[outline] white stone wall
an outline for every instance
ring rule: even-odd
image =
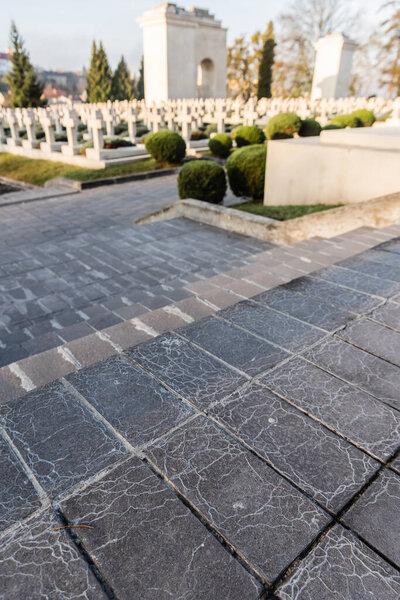
[[[342,98],[348,95],[351,78],[352,60],[354,52],[356,48],[356,44],[340,33],[328,35],[318,40],[315,45],[316,53],[315,64],[311,95],[311,99],[332,98]]]

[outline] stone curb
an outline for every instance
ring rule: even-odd
[[[78,193],[78,190],[65,189],[66,186],[62,186],[64,189],[59,189],[58,193],[54,188],[54,193],[47,195],[40,194],[38,197],[35,193],[37,189],[41,190],[42,188],[34,188],[25,190],[27,195],[31,190],[33,195],[29,196],[28,194],[25,198],[14,199],[11,198],[5,201],[1,201],[1,195],[0,198],[0,208],[5,207],[28,203],[41,200],[47,200],[60,197],[72,195]],[[18,194],[18,192],[14,192],[12,193]]]
[[[169,168],[167,169],[162,169],[140,173],[136,173],[132,174],[94,180],[83,181],[79,181],[63,177],[55,178],[45,183],[45,188],[61,185],[71,187],[79,191],[110,185],[127,183],[134,181],[139,181],[147,179],[151,179],[178,173],[179,168]]]
[[[400,192],[370,200],[323,211],[285,221],[280,221],[247,213],[197,200],[191,199],[180,200],[165,208],[135,220],[134,224],[144,224],[179,217],[184,217],[226,230],[252,237],[277,244],[288,244],[313,238],[317,231],[319,236],[326,238],[337,236],[361,227],[383,227],[395,224],[400,221]]]

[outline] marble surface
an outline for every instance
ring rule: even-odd
[[[194,412],[191,408],[172,393],[167,390],[148,374],[123,357],[117,356],[108,360],[76,373],[68,377],[69,381],[104,418],[134,446],[140,446],[163,434],[184,419],[189,417]]]
[[[143,600],[171,600],[194,600],[200,598],[219,600],[223,598],[256,600],[260,593],[260,587],[255,579],[224,549],[222,545],[159,478],[136,457],[118,467],[100,481],[92,485],[76,496],[62,503],[61,508],[69,522],[82,521],[92,523],[94,530],[82,529],[76,530],[83,545],[93,558],[119,600],[130,600],[134,597]]]
[[[277,595],[281,600],[381,600],[397,600],[400,595],[400,576],[398,572],[342,526],[336,525],[297,567],[282,586],[278,588]]]
[[[262,461],[237,443],[204,417],[199,417],[178,430],[170,434],[147,449],[147,456],[172,483],[262,576],[271,582],[309,544],[329,521],[329,516],[293,487]]]
[[[333,511],[338,511],[369,479],[379,467],[379,463],[294,407],[263,387],[254,385],[245,390],[234,394],[222,404],[211,410],[211,414],[282,473],[324,506]]]
[[[400,413],[364,392],[312,365],[299,358],[294,358],[276,371],[261,378],[262,383],[300,408],[343,435],[378,458],[386,461],[398,449],[400,437]]]

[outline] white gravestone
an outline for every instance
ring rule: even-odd
[[[318,40],[315,45],[316,53],[315,65],[311,93],[311,99],[314,100],[324,98],[343,98],[348,96],[349,88],[351,81],[352,60],[357,44],[341,33],[330,34]]]

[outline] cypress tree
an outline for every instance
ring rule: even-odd
[[[125,60],[122,55],[118,65],[114,73],[112,83],[112,96],[114,100],[129,100],[132,96],[132,91],[131,78],[130,73]]]
[[[271,97],[272,71],[273,71],[274,57],[275,53],[274,49],[276,45],[274,38],[272,21],[270,20],[266,34],[266,38],[259,67],[257,97],[258,99]]]
[[[10,43],[12,49],[11,70],[6,77],[8,85],[9,83],[11,94],[11,107],[35,107],[42,106],[44,103],[41,98],[43,91],[43,86],[37,79],[33,66],[30,61],[28,52],[25,50],[23,40],[20,35],[14,22],[11,22]]]
[[[136,97],[139,101],[140,100],[144,99],[144,60],[142,55],[139,73],[139,78],[136,87]]]
[[[104,48],[101,41],[97,49],[95,41],[94,40],[92,47],[91,61],[87,77],[87,95],[89,103],[105,102],[109,99],[111,99],[112,83],[112,74]]]

